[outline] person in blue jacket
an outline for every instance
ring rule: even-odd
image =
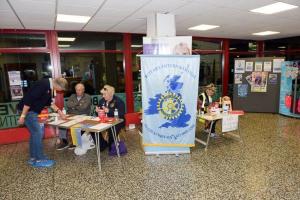
[[[117,108],[118,114],[118,118],[123,119],[124,119],[125,111],[125,105],[123,101],[118,97],[115,94],[115,88],[109,85],[105,85],[101,91],[100,91],[103,97],[99,102],[98,107],[97,105],[96,110],[97,114],[101,109],[105,111],[107,117],[114,117],[114,112]],[[104,139],[101,135],[100,140],[100,144],[101,150],[104,150],[107,146],[111,149],[111,145],[114,141],[113,142],[113,137],[111,131],[109,131],[108,138],[104,137]],[[121,129],[125,126],[125,121],[123,121],[123,122],[115,126],[117,135],[119,134]]]
[[[58,78],[54,79],[50,78],[45,78],[36,82],[28,91],[23,98],[19,103],[17,107],[18,111],[21,113],[20,117],[18,121],[19,124],[25,124],[30,133],[29,150],[30,148],[30,158],[28,162],[31,166],[36,167],[50,167],[54,165],[56,161],[48,159],[44,154],[43,151],[43,145],[42,141],[44,133],[39,123],[38,116],[39,114],[45,107],[50,106],[53,110],[59,114],[62,119],[67,118],[58,107],[53,102],[55,90],[66,90],[68,85],[67,79],[62,78]]]

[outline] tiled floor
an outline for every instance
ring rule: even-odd
[[[49,157],[54,159],[58,162],[53,169],[33,169],[25,163],[28,157],[28,143],[23,143],[0,146],[0,199],[273,199],[300,199],[300,120],[271,114],[247,114],[241,118],[240,127],[243,143],[235,140],[222,138],[212,141],[206,153],[203,147],[197,143],[191,154],[177,157],[173,155],[145,156],[141,148],[138,134],[134,132],[127,133],[126,143],[128,147],[129,153],[119,159],[109,157],[106,152],[102,153],[102,172],[98,173],[95,149],[80,157],[75,156],[73,152],[68,150],[58,152],[54,148],[54,140],[45,140],[45,148]]]

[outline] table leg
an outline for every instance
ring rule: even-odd
[[[215,120],[212,120],[210,123],[210,127],[209,132],[206,143],[206,144],[205,150],[206,152],[208,147],[211,134],[213,123],[215,123]]]
[[[112,127],[111,128],[112,133],[113,137],[113,138],[115,145],[118,157],[120,157],[119,147],[119,143],[117,137],[115,126],[114,126]]]
[[[100,144],[99,140],[101,139],[99,139],[100,135],[99,137],[100,132],[95,132],[96,136],[95,134],[96,143],[96,147],[97,155],[98,163],[99,173],[101,170],[101,166],[100,151]]]

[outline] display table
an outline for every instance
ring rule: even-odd
[[[222,135],[226,134],[238,138],[242,142],[240,132],[238,126],[238,118],[239,116],[245,114],[242,112],[237,112],[233,111],[232,113],[224,113],[212,115],[207,114],[199,115],[196,117],[199,119],[205,120],[210,122],[210,125],[206,141],[202,140],[199,138],[195,137],[195,141],[200,143],[204,145],[205,147],[205,151],[207,150],[211,136],[213,123],[216,123],[217,120],[222,120]],[[232,131],[236,131],[237,133],[238,134],[231,132]]]
[[[100,172],[101,170],[100,149],[100,133],[109,129],[111,129],[111,130],[116,148],[118,157],[120,157],[119,148],[119,143],[117,139],[117,135],[116,131],[115,126],[123,122],[125,120],[121,119],[110,119],[105,121],[105,123],[100,122],[98,118],[93,117],[89,116],[77,115],[74,115],[70,116],[65,120],[58,119],[54,120],[50,118],[50,120],[46,121],[45,124],[48,125],[69,130],[73,126],[79,126],[80,129],[84,131],[89,132],[94,132],[96,136],[95,143],[96,141],[96,147],[98,162],[98,168]]]

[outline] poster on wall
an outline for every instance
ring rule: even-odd
[[[271,74],[270,72],[269,77],[269,83],[273,85],[277,84],[277,74]]]
[[[244,73],[245,71],[245,60],[235,60],[235,66],[234,64],[235,71],[233,72],[238,73]]]
[[[247,97],[248,93],[248,84],[239,84],[238,87],[238,97]]]
[[[252,72],[252,79],[251,92],[267,92],[267,84],[268,72]]]
[[[271,72],[272,70],[272,62],[270,61],[265,61],[263,65],[264,65],[263,68],[264,66],[264,71],[267,72]]]
[[[263,62],[255,62],[255,71],[259,72],[262,71]]]
[[[22,98],[23,97],[23,93],[21,85],[14,85],[10,86],[10,88],[11,96],[12,100],[17,100]]]
[[[146,55],[191,55],[192,53],[192,37],[190,36],[177,36],[175,37],[159,37],[155,38],[147,37],[143,37],[143,54]]]
[[[235,74],[235,84],[241,84],[242,82],[242,76],[243,78],[242,74]]]
[[[273,73],[281,73],[281,63],[284,62],[284,59],[273,59]]]
[[[245,78],[249,85],[252,85],[252,74],[249,75],[245,77]]]
[[[23,97],[22,84],[21,75],[20,71],[8,71],[8,75],[10,88],[10,92],[12,100],[17,100],[22,98]]]
[[[253,62],[246,62],[246,70],[244,71],[248,72],[252,72],[253,70]]]

